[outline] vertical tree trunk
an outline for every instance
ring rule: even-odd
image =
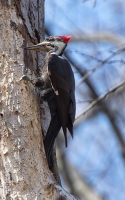
[[[49,171],[45,156],[42,139],[40,113],[40,103],[32,85],[23,80],[21,82],[20,79],[26,66],[32,70],[28,70],[28,74],[32,79],[36,74],[40,73],[40,67],[43,63],[43,58],[41,54],[37,54],[34,52],[24,52],[24,46],[28,46],[39,42],[43,40],[44,30],[44,0],[21,0],[19,1],[15,0],[11,1],[5,0],[0,0],[0,74],[0,167],[2,190],[0,188],[0,195],[1,199],[11,199],[15,200],[22,199],[34,200],[49,199],[59,199],[59,196],[63,196],[66,199],[76,199],[68,194],[59,186],[57,184],[51,172]],[[44,129],[47,129],[48,125],[48,111],[46,112],[46,104],[44,104],[45,118]]]

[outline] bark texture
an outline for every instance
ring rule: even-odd
[[[23,80],[19,81],[24,72],[25,67],[29,68],[28,73],[29,78],[34,78],[36,74],[41,73],[40,68],[43,63],[43,56],[34,52],[24,52],[24,47],[30,45],[40,42],[43,38],[44,14],[44,0],[27,0],[15,1],[0,0],[0,75],[0,170],[2,189],[0,187],[0,198],[9,200],[10,199],[16,200],[21,199],[34,200],[49,199],[60,199],[59,195],[66,199],[75,199],[73,196],[69,195],[59,186],[57,184],[51,172],[49,171],[45,156],[42,139],[40,113],[40,106],[38,97],[32,85]],[[47,130],[49,118],[48,110],[46,113],[46,103],[42,107],[45,118],[44,129]]]

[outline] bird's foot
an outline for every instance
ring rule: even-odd
[[[28,76],[24,75],[18,80],[20,81],[24,80],[32,82],[31,81],[31,80]]]

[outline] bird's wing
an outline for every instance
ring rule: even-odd
[[[51,55],[51,56],[48,63],[48,71],[51,83],[53,89],[55,94],[55,98],[57,103],[57,110],[63,130],[64,133],[66,146],[67,146],[67,127],[73,137],[73,124],[75,117],[75,101],[74,90],[75,86],[74,81],[74,76],[71,67],[68,62],[68,61],[56,55]]]

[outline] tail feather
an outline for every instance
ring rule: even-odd
[[[69,131],[73,139],[73,124],[71,120],[72,119],[69,119],[68,128]]]
[[[52,151],[53,146],[55,141],[55,139],[57,136],[61,127],[61,124],[59,119],[58,114],[55,114],[52,118],[47,132],[46,136],[44,140],[44,146],[47,159],[49,167],[51,164],[50,159]]]
[[[67,139],[67,131],[66,127],[64,128],[63,129],[65,141],[65,146],[67,147],[68,146]]]

